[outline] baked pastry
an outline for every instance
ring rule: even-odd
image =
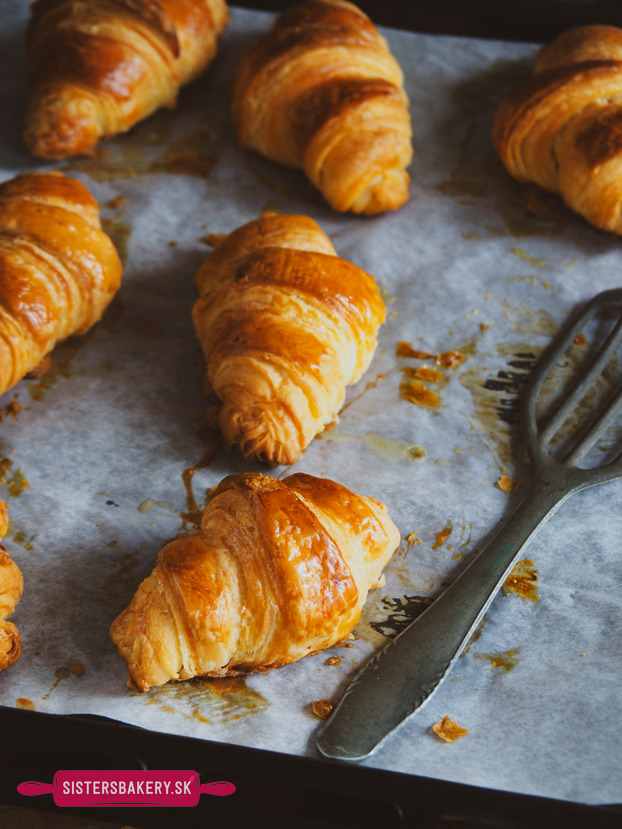
[[[622,234],[622,104],[619,97],[622,86],[622,29],[604,25],[586,25],[569,30],[541,49],[537,56],[534,76],[519,86],[501,103],[493,127],[493,139],[504,166],[519,182],[530,182],[560,195],[568,206],[597,227]]]
[[[244,53],[235,75],[233,89],[233,115],[239,142],[282,164],[302,170],[335,210],[374,214],[399,208],[408,199],[409,177],[406,170],[412,159],[412,132],[401,68],[389,50],[386,42],[360,8],[343,0],[312,0],[286,9],[277,19],[271,31]]]
[[[23,578],[18,566],[12,561],[6,548],[0,542],[0,671],[10,667],[19,657],[22,651],[22,644],[18,630],[15,625],[7,620],[15,608],[21,596],[23,588]],[[6,534],[8,527],[8,519],[5,504],[0,499],[0,540]]]
[[[180,87],[195,78],[215,56],[218,37],[228,21],[226,0],[35,0],[26,39],[30,72],[23,141],[34,155],[51,160],[92,152],[100,139],[124,132],[159,108],[174,106]]]
[[[121,262],[110,238],[101,230],[98,205],[87,189],[80,183],[58,172],[22,174],[0,185],[0,394],[5,392],[39,364],[58,342],[73,334],[82,334],[98,321],[120,285]]]
[[[399,541],[399,533],[382,504],[374,499],[354,494],[338,483],[298,473],[282,481],[255,472],[229,476],[220,483],[202,515],[201,530],[170,543],[160,552],[154,572],[140,585],[132,601],[111,625],[111,638],[129,667],[129,686],[141,692],[172,680],[185,680],[196,676],[223,677],[278,668],[347,638],[358,619],[369,588],[375,585]]]
[[[336,419],[345,397],[346,386],[357,381],[367,369],[375,350],[377,329],[385,317],[385,307],[373,278],[354,265],[338,257],[330,241],[313,220],[304,216],[271,214],[238,228],[216,247],[195,276],[200,295],[193,309],[193,320],[206,360],[206,385],[208,394],[221,401],[220,426],[226,442],[239,448],[246,460],[259,460],[272,465],[293,463],[317,433]]]

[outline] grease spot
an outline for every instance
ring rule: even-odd
[[[258,692],[247,686],[245,677],[211,679],[197,678],[182,682],[172,682],[151,690],[147,696],[139,695],[146,705],[154,705],[164,711],[172,711],[186,718],[195,719],[205,723],[231,723],[262,712],[269,706],[269,702]]]
[[[533,561],[529,559],[524,559],[516,564],[513,570],[502,585],[504,591],[515,593],[523,598],[538,602],[539,600],[537,590],[538,574]]]
[[[518,649],[495,653],[478,653],[474,654],[474,659],[481,661],[485,661],[489,662],[493,669],[499,669],[505,673],[509,672],[518,664],[519,660],[518,656],[520,652]]]

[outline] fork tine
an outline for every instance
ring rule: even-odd
[[[622,409],[622,384],[618,389],[615,395],[607,407],[598,418],[594,424],[582,435],[577,443],[565,459],[567,463],[574,464],[578,463],[587,453],[604,431],[612,424],[616,417]]]
[[[586,375],[579,377],[568,397],[564,399],[560,405],[551,415],[541,430],[541,439],[544,444],[549,442],[581,400],[589,387],[602,372],[610,359],[613,351],[622,340],[622,317],[618,322],[603,345],[597,353]]]

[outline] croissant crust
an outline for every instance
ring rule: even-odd
[[[227,23],[229,14],[225,0],[35,0],[27,35],[30,72],[24,131],[24,143],[35,156],[54,159],[93,152],[100,139],[124,132],[162,106],[174,107],[180,87],[195,78],[215,56],[218,37]]]
[[[130,604],[111,625],[111,636],[129,669],[129,685],[141,692],[169,681],[197,676],[230,676],[280,667],[343,640],[357,621],[370,586],[374,586],[399,541],[399,533],[380,501],[355,494],[337,483],[303,474],[291,475],[283,481],[253,473],[228,476],[218,486],[202,517],[201,530],[169,544],[160,553],[154,571],[139,587]]]
[[[0,542],[0,671],[10,667],[19,657],[22,651],[21,639],[17,627],[6,619],[14,610],[21,596],[23,588],[23,578],[17,565],[12,561],[6,548]],[[8,519],[4,503],[0,499],[0,539],[5,535],[8,528]]]
[[[618,234],[622,234],[622,103],[620,99],[622,88],[622,29],[613,26],[589,25],[570,29],[538,52],[533,76],[508,95],[498,110],[493,128],[493,140],[505,167],[518,181],[534,183],[561,196],[568,206],[598,227]]]
[[[269,33],[244,53],[233,80],[233,114],[239,142],[277,162],[303,170],[335,210],[374,214],[399,208],[408,198],[409,178],[406,170],[412,158],[412,133],[401,69],[368,17],[353,4],[339,0],[313,0],[284,10]]]
[[[111,240],[101,229],[98,205],[83,184],[58,172],[23,174],[0,185],[0,395],[38,365],[57,343],[71,335],[84,333],[98,321],[119,287],[121,278],[121,262]]]
[[[220,423],[226,442],[239,448],[246,459],[259,460],[273,465],[293,463],[316,434],[336,419],[345,397],[346,386],[357,381],[367,369],[375,350],[377,331],[385,315],[384,304],[373,278],[352,264],[338,257],[328,238],[311,218],[293,215],[279,216],[272,215],[251,222],[230,234],[208,258],[196,275],[200,296],[193,309],[194,324],[206,359],[207,391],[221,402]]]

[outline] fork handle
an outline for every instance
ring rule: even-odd
[[[324,756],[338,759],[359,760],[369,755],[390,732],[425,703],[447,675],[471,636],[526,545],[541,526],[575,489],[563,490],[554,483],[540,480],[532,484],[525,497],[500,531],[457,578],[423,613],[367,663],[350,684],[337,707],[317,735],[316,744]]]

